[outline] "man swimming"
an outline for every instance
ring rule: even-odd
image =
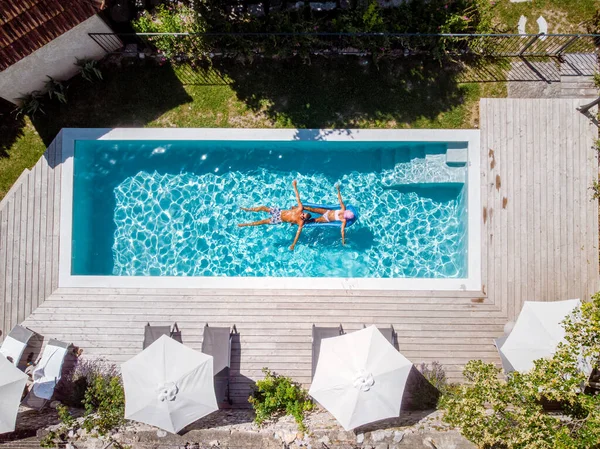
[[[341,222],[341,228],[342,244],[345,245],[345,229],[347,221],[355,219],[354,213],[346,208],[341,196],[339,185],[336,185],[337,192],[340,205],[340,209],[336,210],[320,208],[305,206],[304,209],[322,216],[312,220],[317,223]]]
[[[284,222],[298,225],[298,229],[294,240],[289,249],[294,250],[303,228],[304,224],[311,219],[311,214],[303,211],[304,210],[297,187],[297,182],[295,179],[292,184],[296,195],[297,205],[287,210],[282,210],[278,207],[273,207],[261,206],[249,208],[240,207],[242,210],[250,212],[266,212],[270,214],[270,218],[247,223],[237,224],[241,227],[267,225],[276,225]]]

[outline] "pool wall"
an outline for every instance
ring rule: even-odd
[[[478,130],[356,130],[352,129],[334,130],[261,129],[154,129],[121,128],[117,129],[62,129],[62,166],[59,274],[59,287],[154,288],[212,288],[277,289],[347,289],[370,290],[416,290],[481,291],[481,211],[480,188],[480,134]],[[465,183],[468,221],[468,228],[466,237],[468,274],[466,278],[427,279],[423,278],[339,278],[251,277],[111,276],[84,276],[71,274],[73,187],[73,154],[76,140],[213,140],[236,141],[242,140],[283,141],[387,141],[468,143],[468,175]]]

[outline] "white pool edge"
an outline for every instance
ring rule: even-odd
[[[64,128],[62,132],[62,160],[59,269],[59,287],[120,288],[172,288],[247,289],[392,290],[482,291],[481,240],[480,130],[428,130],[424,129],[412,130],[347,129],[331,130],[266,129],[194,128],[136,128],[90,129]],[[73,181],[73,163],[75,140],[271,140],[377,141],[468,142],[467,214],[468,218],[468,278],[443,279],[403,278],[324,278],[242,277],[116,276],[71,276]]]

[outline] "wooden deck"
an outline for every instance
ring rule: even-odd
[[[311,325],[342,325],[346,331],[358,330],[364,324],[393,325],[397,333],[400,351],[415,363],[440,361],[453,381],[459,379],[463,365],[471,358],[499,362],[491,339],[502,334],[503,325],[516,317],[524,300],[552,301],[577,297],[586,298],[599,289],[598,203],[590,201],[589,184],[598,177],[597,153],[592,146],[598,132],[591,120],[575,111],[578,100],[524,100],[498,99],[481,101],[482,158],[481,183],[483,210],[470,213],[482,213],[483,281],[482,292],[249,291],[221,290],[75,289],[57,288],[58,200],[60,193],[60,166],[53,168],[60,155],[53,144],[43,159],[18,181],[0,207],[2,222],[0,233],[0,276],[3,332],[19,321],[42,335],[70,341],[84,349],[84,354],[121,363],[141,350],[144,324],[178,323],[186,345],[200,350],[204,323],[216,326],[237,325],[240,340],[234,341],[232,361],[234,402],[245,405],[251,381],[261,377],[261,367],[268,367],[308,385],[311,371]]]

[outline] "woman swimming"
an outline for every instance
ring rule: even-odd
[[[305,206],[304,209],[321,215],[321,216],[313,220],[316,223],[325,223],[337,221],[342,222],[341,226],[342,244],[345,245],[345,229],[347,220],[351,220],[355,218],[354,213],[346,208],[341,196],[339,185],[336,185],[337,192],[340,205],[340,209],[335,210]]]
[[[298,205],[286,210],[282,210],[278,207],[273,207],[261,206],[248,208],[241,207],[242,210],[249,212],[266,212],[270,214],[270,218],[247,223],[238,224],[239,227],[266,225],[275,225],[283,222],[298,225],[298,229],[293,243],[289,249],[294,250],[301,233],[304,224],[311,219],[311,214],[303,211],[304,210],[297,187],[297,182],[295,179],[292,184],[296,195]]]

